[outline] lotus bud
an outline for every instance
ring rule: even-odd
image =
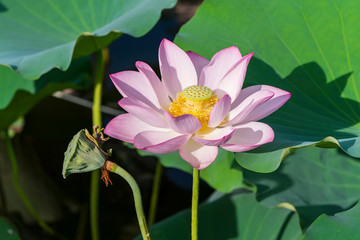
[[[69,144],[67,149],[64,155],[63,169],[62,174],[64,178],[73,173],[78,173],[87,172],[102,168],[107,158],[107,154],[101,149],[99,147],[96,140],[90,134],[87,129],[82,129],[75,135]]]

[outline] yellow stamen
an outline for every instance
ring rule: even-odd
[[[177,93],[177,98],[171,104],[168,110],[173,117],[177,117],[186,114],[190,114],[194,116],[199,120],[202,125],[202,128],[207,127],[211,111],[215,103],[219,100],[212,90],[206,87],[198,85],[194,85],[186,88],[181,92]]]

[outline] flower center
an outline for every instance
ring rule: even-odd
[[[194,101],[200,101],[209,99],[213,94],[212,90],[204,86],[197,85],[193,85],[186,88],[182,91],[183,94],[186,99]]]
[[[203,128],[207,127],[211,111],[215,103],[219,100],[212,90],[204,86],[197,85],[193,85],[186,88],[181,92],[177,93],[177,98],[171,104],[168,111],[173,117],[177,117],[186,114],[190,114],[196,117],[201,123]]]

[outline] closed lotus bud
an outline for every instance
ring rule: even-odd
[[[69,144],[67,149],[64,155],[66,156],[64,158],[62,174],[64,178],[73,173],[79,173],[92,171],[100,168],[103,166],[106,159],[107,158],[97,145],[95,140],[88,131],[87,129],[83,129],[78,132],[73,138]]]

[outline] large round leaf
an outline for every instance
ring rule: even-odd
[[[234,167],[234,153],[226,151],[222,149],[219,149],[219,153],[215,161],[211,165],[204,169],[200,171],[200,177],[216,190],[226,193],[232,192],[234,190],[240,188],[245,188],[250,190],[254,190],[253,186],[251,186],[243,182],[243,173],[236,165],[236,163]],[[139,151],[140,154],[146,156],[154,156],[158,157],[161,162],[165,167],[169,167],[176,168],[191,174],[193,170],[192,166],[180,157],[178,151],[168,154],[155,154],[142,151]]]
[[[36,0],[3,0],[0,4],[0,72],[1,79],[0,88],[0,109],[5,108],[10,102],[16,91],[21,89],[34,94],[34,90],[26,79],[37,79],[43,74],[55,67],[64,70],[68,69],[72,58],[76,58],[87,55],[108,45],[123,33],[129,34],[136,37],[143,35],[152,28],[158,19],[162,9],[171,7],[175,4],[176,0],[130,0],[126,1],[110,0],[106,1],[102,0],[48,0],[40,2]],[[15,72],[11,72],[10,66],[21,76],[17,76]]]
[[[269,240],[276,239],[293,240],[300,239],[302,234],[299,224],[298,216],[292,212],[284,208],[268,208],[263,206],[257,202],[252,194],[243,194],[230,197],[228,196],[223,197],[213,202],[209,202],[202,204],[199,208],[199,239],[214,240],[225,239],[250,240]],[[162,221],[150,228],[150,235],[152,239],[161,240],[178,240],[190,239],[191,234],[190,230],[191,222],[191,214],[189,209]]]
[[[360,239],[359,225],[360,223],[360,202],[356,206],[347,211],[336,214],[332,216],[321,215],[311,226],[307,231],[302,239],[305,240],[316,240],[320,239],[333,240],[343,239],[350,240],[355,240]]]
[[[340,1],[317,0],[319,1],[305,0],[301,1],[293,0],[286,1],[278,0],[269,1],[265,0],[254,1],[238,0],[209,0],[202,4],[194,18],[180,30],[175,42],[184,49],[194,51],[209,58],[216,52],[224,48],[234,45],[239,47],[243,54],[254,52],[254,57],[250,63],[245,84],[264,84],[276,86],[292,93],[289,102],[277,112],[264,120],[275,129],[276,138],[273,143],[266,145],[253,152],[265,154],[237,154],[238,161],[242,166],[256,171],[267,172],[275,170],[286,156],[297,148],[310,145],[329,147],[339,146],[346,152],[355,157],[360,157],[360,33],[355,26],[360,22],[360,2],[356,0]]]
[[[158,19],[163,8],[168,8],[174,6],[175,0],[157,0],[153,1],[141,0],[122,1],[114,0],[105,1],[101,0],[66,0],[48,0],[40,2],[36,0],[3,0],[1,4],[0,17],[0,63],[11,65],[26,79],[36,79],[42,74],[55,67],[65,70],[69,67],[72,56],[80,56],[87,55],[109,44],[122,33],[129,34],[138,37],[144,34],[151,29]]]
[[[313,147],[297,150],[286,162],[284,162],[276,172],[268,174],[262,174],[249,171],[244,171],[244,176],[247,181],[254,183],[258,186],[257,198],[265,205],[271,207],[283,202],[288,202],[295,206],[301,218],[304,225],[310,224],[317,217],[323,213],[332,214],[341,211],[350,207],[360,199],[360,162],[356,159],[352,158],[336,149],[325,149]]]

